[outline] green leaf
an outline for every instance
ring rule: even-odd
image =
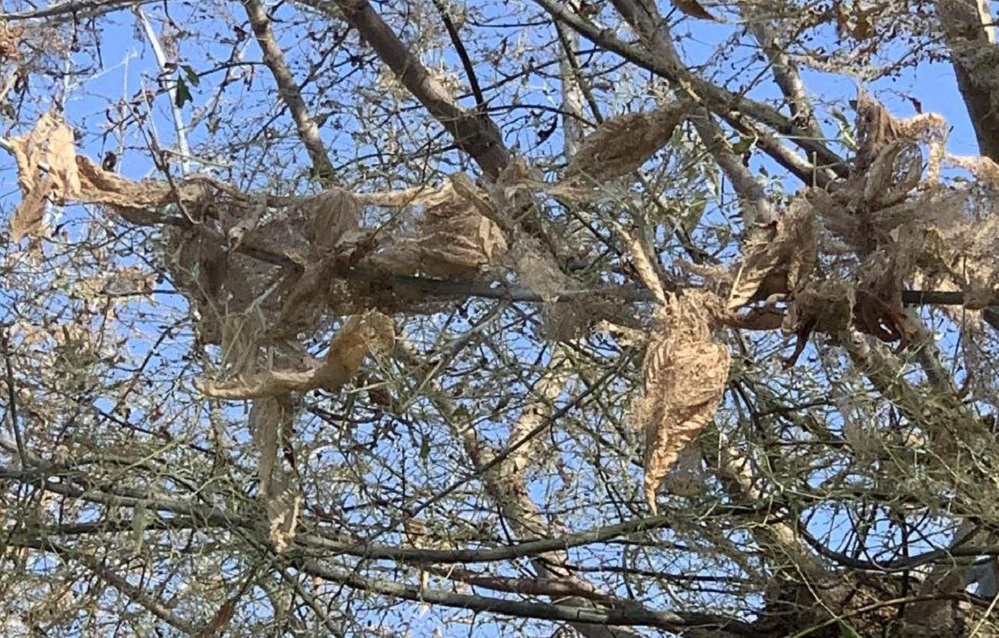
[[[734,154],[741,155],[747,152],[752,148],[756,141],[756,137],[747,137],[741,136],[738,142],[732,145],[732,151]]]
[[[853,125],[847,117],[842,112],[837,109],[831,109],[830,113],[836,122],[842,142],[852,149],[856,149],[857,145],[857,141],[854,134]]]
[[[192,66],[188,65],[181,65],[180,69],[181,68],[184,72],[187,80],[193,87],[198,87],[200,83],[200,79],[197,73]]]
[[[192,102],[193,98],[186,82],[182,78],[178,78],[177,81],[175,102],[177,107],[183,107],[184,103]]]
[[[844,638],[861,638],[861,636],[848,624],[841,620],[837,621],[840,631],[840,635]]]

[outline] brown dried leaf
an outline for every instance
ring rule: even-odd
[[[249,417],[249,424],[253,442],[260,456],[258,467],[259,493],[263,499],[274,494],[273,484],[284,484],[284,473],[278,462],[278,453],[283,433],[290,431],[294,417],[294,409],[291,394],[284,394],[259,398],[253,401]]]
[[[671,296],[668,307],[661,309],[643,363],[643,396],[635,411],[635,418],[646,430],[646,448],[644,493],[651,510],[657,512],[655,493],[683,450],[712,419],[723,395],[730,364],[730,355],[726,346],[712,339],[710,332],[711,324],[707,309],[718,306],[719,300],[710,293],[690,291],[679,297]]]
[[[22,200],[12,216],[10,224],[11,239],[16,243],[25,237],[37,238],[42,235],[45,205],[51,184],[48,178],[42,178],[37,187],[28,191],[22,196]]]
[[[624,176],[641,167],[660,148],[667,143],[685,114],[685,107],[674,104],[660,107],[648,113],[632,113],[618,116],[605,121],[583,140],[565,173],[566,180],[574,178],[600,183]]]
[[[350,236],[351,231],[357,231],[360,217],[359,207],[353,195],[348,191],[340,189],[329,189],[319,195],[310,199],[308,208],[302,210],[307,219],[311,219],[308,237],[320,251],[327,251],[335,247],[344,238]]]
[[[77,169],[73,132],[65,123],[60,120],[53,123],[48,133],[48,143],[45,151],[44,160],[48,166],[48,171],[54,182],[54,195],[61,199],[72,199],[78,197],[81,192],[81,184]]]
[[[546,302],[554,302],[558,300],[558,296],[568,288],[569,277],[560,270],[548,251],[544,250],[539,240],[525,237],[515,243],[511,256],[518,279],[526,287],[540,296]]]
[[[485,193],[476,187],[465,175],[455,175],[433,198],[427,198],[428,207],[417,221],[415,236],[396,238],[392,244],[373,258],[374,264],[397,272],[418,273],[434,277],[464,277],[476,275],[482,268],[496,263],[506,253],[508,246],[500,226],[481,211],[485,211],[494,216],[498,215]]]
[[[267,508],[270,525],[269,536],[276,553],[280,554],[286,551],[295,539],[298,520],[304,500],[300,491],[294,488],[288,488],[276,496],[267,500]]]
[[[840,280],[813,281],[796,293],[789,307],[782,329],[787,334],[794,334],[806,325],[821,332],[833,334],[848,330],[851,324],[855,300],[855,290],[853,285],[848,282]]]
[[[899,138],[899,132],[898,121],[893,118],[887,109],[868,92],[862,88],[858,90],[856,105],[856,118],[855,123],[857,130],[859,146],[854,167],[856,173],[864,174],[885,146]]]
[[[727,302],[727,309],[735,310],[753,301],[762,300],[776,294],[784,295],[791,293],[804,278],[814,269],[817,258],[817,232],[815,226],[815,211],[803,197],[796,197],[787,210],[776,222],[753,235],[744,248],[745,255],[734,281]]]
[[[658,302],[663,306],[668,303],[664,287],[651,259],[651,251],[637,236],[616,224],[618,232],[621,236],[632,257],[632,262],[635,269],[643,283],[653,294]]]
[[[917,144],[912,140],[902,139],[891,142],[880,151],[870,167],[865,179],[864,188],[864,200],[868,207],[875,209],[891,206],[904,200],[910,191],[918,185],[923,169],[921,152]]]
[[[194,385],[204,394],[216,399],[238,400],[282,395],[293,392],[306,392],[320,387],[333,393],[356,374],[364,358],[374,349],[389,348],[395,339],[394,326],[389,317],[373,311],[366,314],[350,317],[331,342],[328,354],[321,364],[311,366],[303,370],[271,370],[250,374],[242,374],[223,382],[196,380]]]
[[[24,26],[11,27],[5,20],[0,22],[0,60],[18,61],[21,57],[18,48],[24,33]]]
[[[71,200],[80,196],[81,184],[77,169],[73,133],[61,118],[47,112],[39,120],[32,131],[25,135],[8,139],[8,144],[15,158],[22,195],[22,202],[11,219],[11,232],[13,240],[18,241],[25,236],[40,237],[45,200],[51,195],[59,200]]]

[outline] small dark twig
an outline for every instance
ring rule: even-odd
[[[433,3],[438,12],[461,61],[469,82],[470,88],[479,110],[484,113],[487,105],[482,92],[469,55],[461,39],[456,26],[449,16],[444,0],[434,0]]]
[[[25,446],[19,425],[13,368],[10,356],[9,345],[9,326],[3,326],[0,335],[0,347],[5,363],[5,380],[7,388],[8,404],[7,412],[10,418],[11,427],[22,467],[27,467],[28,459]]]

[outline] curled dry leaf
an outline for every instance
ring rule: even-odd
[[[24,33],[24,26],[10,26],[6,20],[0,21],[0,60],[19,61],[21,57],[20,52],[18,48],[22,40]]]
[[[514,245],[510,255],[513,262],[515,271],[520,282],[532,291],[539,295],[547,304],[558,300],[559,294],[568,288],[570,278],[561,271],[549,252],[545,250],[537,239],[522,236]]]
[[[866,176],[864,187],[864,200],[868,207],[875,209],[891,206],[904,200],[910,191],[918,185],[923,170],[922,157],[919,147],[913,140],[901,139],[890,143],[881,150],[873,162]]]
[[[340,189],[328,189],[315,198],[310,199],[308,208],[302,211],[312,223],[307,236],[313,243],[315,248],[320,251],[329,251],[358,228],[360,212],[357,202],[351,192]]]
[[[320,388],[332,392],[337,390],[357,373],[364,358],[373,350],[390,348],[395,339],[394,326],[390,318],[373,311],[362,315],[350,317],[331,342],[328,354],[321,363],[299,370],[270,370],[249,374],[241,374],[228,381],[219,382],[200,380],[194,382],[199,391],[212,398],[234,400],[276,396],[294,392],[305,392]]]
[[[664,287],[651,258],[652,250],[634,234],[615,224],[618,232],[621,236],[632,257],[632,262],[635,269],[643,283],[653,294],[658,302],[662,305],[667,305],[667,299]]]
[[[17,163],[19,183],[23,197],[21,205],[16,209],[11,220],[11,232],[13,241],[19,241],[25,236],[37,237],[40,233],[45,200],[50,195],[58,200],[72,200],[78,198],[81,192],[81,183],[77,168],[73,132],[59,116],[47,112],[39,120],[32,131],[24,136],[9,138],[7,141]]]
[[[782,327],[785,334],[795,334],[805,326],[829,334],[836,334],[850,328],[856,295],[854,285],[846,281],[829,279],[822,281],[813,281],[797,292],[789,308]]]
[[[753,301],[763,300],[773,295],[785,295],[794,291],[798,286],[814,269],[817,258],[817,233],[815,225],[815,212],[810,204],[802,197],[796,197],[782,216],[769,226],[756,233],[745,243],[743,259],[732,286],[727,303],[728,310],[735,310]]]
[[[646,439],[644,493],[652,513],[658,512],[655,499],[656,491],[685,448],[712,419],[722,398],[730,365],[728,347],[711,337],[712,321],[706,309],[720,304],[715,296],[705,292],[689,291],[680,297],[671,295],[667,306],[660,308],[653,333],[650,337],[643,365],[643,395],[634,411],[635,421],[645,429]]]
[[[889,111],[868,92],[862,88],[858,90],[856,105],[856,118],[855,123],[857,131],[859,146],[854,165],[855,172],[861,174],[865,173],[885,146],[898,139],[900,135],[899,122],[891,115]]]
[[[374,265],[405,274],[419,273],[435,277],[463,277],[477,274],[482,268],[496,263],[507,251],[507,242],[499,225],[482,212],[497,216],[485,193],[476,187],[468,177],[460,174],[451,178],[446,186],[432,195],[423,195],[418,201],[427,207],[416,221],[415,236],[398,238],[373,258]]]
[[[280,554],[286,551],[294,540],[298,521],[304,500],[300,491],[295,488],[288,488],[279,494],[267,500],[267,510],[270,524],[269,537],[276,553]]]
[[[685,114],[685,108],[678,104],[660,107],[648,113],[634,113],[622,115],[604,121],[589,135],[582,142],[565,173],[566,180],[602,183],[628,174],[638,169],[658,150],[667,143]]]
[[[258,467],[259,490],[261,497],[269,497],[282,490],[285,482],[283,470],[278,461],[278,453],[283,439],[287,438],[291,430],[295,413],[292,398],[289,394],[258,398],[253,401],[249,417],[249,424],[253,442],[260,456]],[[273,485],[280,485],[280,489],[274,490]]]
[[[249,422],[253,442],[260,455],[258,467],[259,497],[265,502],[268,519],[270,538],[278,554],[285,551],[293,541],[302,502],[300,491],[292,485],[292,478],[280,463],[278,453],[281,446],[291,447],[290,437],[295,413],[293,400],[289,393],[254,399],[250,413]]]

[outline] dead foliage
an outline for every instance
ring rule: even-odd
[[[495,264],[507,251],[507,242],[501,229],[492,219],[495,209],[487,193],[477,187],[463,174],[452,175],[444,187],[413,200],[414,205],[425,207],[423,212],[415,217],[413,226],[394,237],[376,256],[375,263],[397,272],[435,277],[457,277],[462,278],[474,276],[487,266]]]
[[[593,183],[600,184],[629,174],[638,169],[669,141],[686,112],[684,105],[672,104],[659,107],[650,112],[630,113],[614,117],[603,122],[589,135],[582,142],[565,173],[566,182]]]
[[[294,539],[296,526],[302,503],[301,491],[294,485],[293,475],[282,466],[278,451],[283,447],[290,451],[292,428],[295,416],[295,407],[291,394],[285,394],[263,397],[254,400],[250,413],[249,422],[253,442],[260,456],[258,464],[259,498],[263,501],[268,518],[270,539],[278,553],[285,551]],[[290,459],[294,458],[293,454],[287,454]],[[298,471],[292,467],[293,473]]]
[[[983,201],[977,194],[982,184],[969,188],[946,187],[937,183],[947,128],[940,116],[924,115],[899,121],[863,90],[858,96],[857,123],[860,146],[849,178],[826,190],[810,188],[800,198],[801,214],[816,220],[819,253],[829,255],[824,272],[800,270],[798,289],[788,297],[788,313],[782,328],[798,336],[798,344],[788,363],[793,363],[812,331],[837,332],[851,328],[904,348],[915,335],[915,328],[904,313],[902,290],[914,280],[946,282],[973,296],[995,285],[991,261],[983,256],[995,248],[996,236],[990,225],[974,219],[970,212],[983,209]],[[921,144],[928,145],[929,164],[925,167]],[[987,176],[990,167],[980,165],[975,168]]]
[[[12,241],[18,242],[24,237],[38,238],[42,236],[42,222],[45,205],[50,197],[60,200],[78,197],[81,192],[81,185],[76,165],[73,133],[61,117],[47,112],[39,120],[30,132],[24,136],[8,138],[7,142],[17,164],[19,185],[22,193],[22,201],[10,219]]]
[[[652,512],[657,513],[656,492],[684,450],[713,418],[724,392],[730,364],[730,356],[727,346],[713,338],[711,332],[714,322],[708,309],[720,305],[720,300],[709,292],[688,291],[679,296],[669,295],[666,306],[660,307],[648,343],[643,365],[643,392],[633,411],[635,422],[644,428],[646,441],[644,491],[646,500]]]
[[[16,62],[22,58],[18,49],[24,34],[24,27],[20,26],[10,26],[4,19],[0,23],[0,60],[8,60]]]
[[[375,311],[362,315],[351,317],[331,341],[327,355],[322,361],[316,361],[301,369],[274,369],[246,374],[240,374],[226,381],[196,381],[195,386],[205,395],[216,399],[237,400],[285,395],[292,392],[302,393],[317,389],[334,392],[351,379],[357,373],[364,358],[373,351],[390,348],[395,339],[394,326],[390,318]]]
[[[561,271],[551,255],[550,251],[546,251],[538,240],[531,238],[522,238],[514,245],[510,255],[510,262],[520,281],[523,285],[541,297],[545,302],[550,303],[557,301],[560,292],[564,291],[568,286],[569,277]]]
[[[785,212],[775,221],[752,235],[743,248],[743,257],[730,291],[727,306],[729,310],[735,310],[751,302],[765,300],[773,296],[785,296],[794,292],[808,275],[814,270],[817,258],[817,242],[814,213],[809,205],[800,198],[795,198]]]

